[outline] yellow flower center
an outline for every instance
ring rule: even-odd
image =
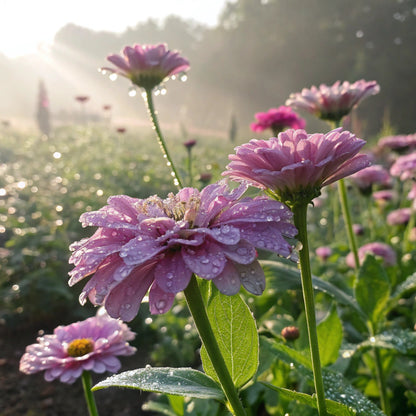
[[[89,353],[93,351],[94,349],[94,343],[91,339],[83,338],[81,339],[76,339],[74,340],[68,345],[67,350],[67,354],[72,357],[80,357]]]

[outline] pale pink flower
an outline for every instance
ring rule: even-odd
[[[381,150],[387,149],[388,150],[392,150],[401,153],[405,152],[410,149],[416,147],[416,134],[410,134],[408,135],[402,135],[386,136],[381,138],[378,142],[377,147]]]
[[[131,80],[133,84],[146,89],[152,89],[158,85],[167,78],[189,69],[189,61],[181,56],[178,51],[168,49],[166,44],[148,45],[142,45],[136,44],[133,46],[127,46],[122,50],[122,55],[114,54],[109,55],[107,59],[117,67],[116,69],[110,68],[102,68],[102,71],[109,71],[114,72]]]
[[[133,340],[135,335],[122,321],[111,318],[103,311],[99,310],[96,316],[65,326],[58,326],[54,331],[53,335],[46,335],[38,338],[37,343],[26,346],[26,351],[20,362],[20,371],[27,374],[33,374],[38,372],[45,371],[44,377],[47,382],[57,379],[65,383],[72,383],[81,376],[83,371],[92,371],[98,373],[110,372],[115,373],[120,369],[121,364],[117,356],[126,356],[134,354],[137,349],[129,345],[127,341]]]
[[[345,116],[350,113],[352,109],[368,96],[376,94],[381,90],[376,81],[370,81],[360,80],[351,84],[347,81],[342,82],[338,81],[331,86],[321,84],[319,87],[313,86],[309,89],[304,89],[299,93],[291,93],[285,104],[297,110],[305,110],[324,120],[339,121]]]
[[[231,161],[223,175],[227,175],[232,179],[239,181],[245,181],[254,186],[274,192],[281,201],[285,202],[298,200],[299,197],[311,200],[320,194],[320,188],[356,172],[368,166],[370,162],[368,156],[357,153],[366,143],[349,132],[338,128],[326,134],[308,134],[303,130],[288,130],[279,134],[277,138],[271,138],[267,140],[253,140],[236,148],[236,153],[228,156]]]
[[[185,188],[165,199],[155,196],[142,200],[122,195],[110,197],[106,206],[97,211],[82,214],[81,219],[84,226],[95,226],[99,227],[92,237],[73,244],[70,262],[75,264],[69,284],[73,285],[87,276],[94,274],[82,291],[80,300],[83,304],[88,297],[93,304],[104,304],[110,316],[129,321],[135,317],[144,296],[149,291],[149,303],[151,314],[165,313],[172,305],[175,295],[186,288],[193,274],[207,280],[212,280],[222,294],[235,295],[240,289],[240,285],[253,294],[260,295],[265,287],[265,276],[256,256],[256,248],[263,249],[285,256],[290,255],[292,247],[282,236],[294,237],[298,231],[290,222],[293,213],[284,205],[264,197],[242,198],[246,185],[230,190],[225,183],[215,183],[204,188],[201,192],[193,188]]]
[[[352,227],[353,231],[355,235],[360,236],[364,234],[365,232],[365,231],[364,227],[360,224],[353,224]]]
[[[255,118],[257,119],[257,122],[250,125],[251,129],[256,132],[261,132],[267,129],[271,129],[274,135],[276,135],[280,132],[287,128],[300,129],[305,127],[305,121],[296,113],[290,107],[286,106],[281,106],[277,108],[272,108],[265,112],[260,112],[255,114]]]
[[[323,261],[325,261],[330,257],[332,253],[332,249],[330,247],[326,246],[320,246],[322,247],[318,247],[315,252],[317,256],[318,257]]]
[[[383,264],[386,266],[394,266],[397,261],[397,257],[395,252],[392,247],[386,244],[378,242],[374,242],[365,245],[359,248],[358,253],[359,260],[360,264],[362,264],[367,254],[370,254],[383,259]],[[355,268],[355,263],[353,254],[352,252],[347,255],[346,260],[347,265],[352,268]]]
[[[414,179],[416,176],[416,152],[406,155],[401,156],[397,158],[397,159],[391,167],[390,169],[390,173],[392,176],[399,177],[403,181],[407,179]]]
[[[408,223],[410,219],[411,213],[411,208],[401,208],[391,211],[387,216],[386,221],[388,225],[392,226],[399,225],[403,225]]]
[[[372,196],[374,199],[375,200],[379,202],[385,202],[390,201],[396,198],[397,197],[397,193],[395,191],[386,189],[388,190],[382,190],[374,192],[373,192]]]
[[[372,165],[357,172],[350,176],[350,178],[359,189],[365,193],[367,192],[370,193],[373,185],[390,186],[391,184],[391,178],[389,173],[383,166],[379,165]]]

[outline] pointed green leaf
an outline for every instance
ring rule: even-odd
[[[128,371],[111,376],[94,386],[92,390],[97,390],[110,387],[124,387],[160,393],[207,399],[225,400],[222,390],[215,381],[205,374],[199,371],[189,368],[146,367],[139,369]]]
[[[369,321],[375,329],[384,317],[387,312],[386,307],[390,294],[390,285],[388,277],[383,267],[377,259],[373,256],[367,255],[359,271],[357,281],[356,279],[354,290],[356,300],[363,311],[367,316]]]
[[[184,416],[184,406],[185,400],[183,396],[171,395],[167,395],[168,397],[169,403],[176,416]]]
[[[336,307],[332,307],[330,312],[323,321],[321,321],[317,328],[318,339],[321,363],[323,367],[333,363],[337,360],[343,337],[343,330],[341,321],[337,314]]]
[[[307,394],[294,391],[272,385],[268,383],[261,382],[266,386],[276,391],[283,397],[289,400],[295,400],[310,407],[317,408],[317,403],[316,398]],[[339,403],[329,399],[325,399],[327,411],[330,415],[337,416],[354,416],[357,414],[355,409],[349,407],[341,403]]]
[[[220,349],[235,386],[238,388],[242,386],[252,378],[257,370],[259,359],[259,346],[258,335],[255,321],[250,310],[238,294],[233,296],[227,296],[222,294],[214,288],[208,304],[207,312]],[[201,347],[201,355],[204,371],[214,379],[218,381],[217,376],[210,359],[204,346]]]
[[[146,411],[150,411],[157,412],[162,415],[169,416],[177,416],[177,415],[171,408],[168,404],[158,402],[154,401],[149,401],[144,404],[143,403],[142,409]]]
[[[416,291],[416,273],[415,273],[410,276],[404,281],[396,287],[392,295],[392,300],[396,302],[402,297],[408,293]]]

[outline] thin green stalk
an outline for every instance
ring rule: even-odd
[[[193,185],[192,168],[192,152],[191,148],[187,148],[188,155],[187,160],[187,167],[189,179],[189,186],[192,187]]]
[[[174,185],[175,185],[180,189],[182,188],[182,184],[180,178],[166,146],[166,144],[160,128],[156,112],[154,106],[152,94],[152,90],[150,88],[149,90],[145,90],[144,97],[148,110],[149,116],[153,125],[154,131],[155,129],[157,139],[163,154],[163,156],[167,161],[167,165],[171,170],[171,175],[173,178]]]
[[[338,188],[344,220],[347,232],[350,248],[353,254],[356,269],[360,268],[359,267],[359,261],[357,245],[354,232],[353,232],[351,216],[348,201],[347,193],[345,183],[343,178],[338,181]]]
[[[294,214],[294,224],[298,231],[297,238],[303,246],[299,252],[300,267],[304,302],[308,333],[315,388],[317,400],[317,404],[319,416],[327,416],[324,388],[320,360],[316,321],[311,269],[310,264],[307,230],[307,204],[301,204],[293,206],[292,210]]]
[[[205,308],[203,299],[195,276],[192,276],[191,280],[184,292],[187,303],[195,323],[198,332],[216,372],[223,390],[227,398],[232,411],[235,416],[246,416],[246,412],[239,398],[238,394],[220,350],[215,336],[213,331]]]
[[[91,390],[92,386],[91,373],[88,371],[83,371],[82,376],[82,381],[84,392],[84,394],[90,416],[98,416],[98,412],[93,394]]]

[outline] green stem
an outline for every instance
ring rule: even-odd
[[[314,298],[309,253],[307,229],[307,204],[299,204],[292,208],[294,215],[294,224],[298,231],[297,239],[303,245],[299,252],[300,268],[301,273],[302,287],[309,340],[315,388],[317,399],[317,403],[319,416],[327,416],[325,400],[325,395],[320,361],[315,312]]]
[[[82,376],[82,381],[84,392],[84,394],[90,416],[98,416],[98,412],[93,394],[91,390],[92,386],[91,375],[89,371],[83,371]]]
[[[188,174],[189,178],[189,186],[192,187],[193,185],[192,168],[192,153],[191,148],[188,148],[187,150],[188,154],[187,161]]]
[[[198,332],[216,372],[221,385],[235,416],[246,416],[246,412],[239,398],[238,394],[220,350],[206,311],[201,293],[195,276],[192,276],[191,280],[184,292],[187,303],[195,323]]]
[[[357,245],[355,237],[352,226],[352,222],[351,217],[348,201],[347,193],[345,183],[343,178],[338,181],[338,188],[344,220],[347,232],[350,248],[353,254],[356,268],[357,270],[359,267],[359,261]]]
[[[172,159],[169,153],[163,136],[160,128],[156,112],[154,106],[152,94],[152,89],[146,89],[144,94],[144,98],[147,105],[148,112],[155,131],[157,139],[163,154],[163,157],[167,160],[167,164],[171,171],[171,175],[173,178],[174,185],[175,185],[180,189],[182,188],[182,184],[179,176]]]

